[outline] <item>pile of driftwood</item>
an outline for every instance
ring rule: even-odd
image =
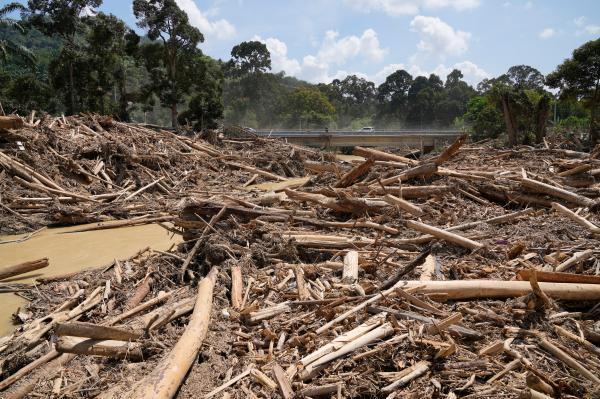
[[[561,149],[524,147],[508,151],[467,144],[464,136],[437,154],[417,158],[357,146],[354,157],[340,161],[318,151],[258,138],[223,140],[215,146],[195,139],[174,137],[190,146],[206,146],[200,167],[218,171],[185,183],[178,199],[155,209],[170,215],[168,230],[183,237],[183,243],[171,252],[142,251],[131,258],[73,275],[45,279],[27,291],[33,302],[18,315],[23,325],[0,342],[0,393],[7,398],[31,396],[122,398],[219,397],[300,397],[565,398],[596,397],[600,394],[600,329],[597,304],[600,299],[599,218],[596,212],[600,190],[595,180],[600,173],[600,162],[595,155]],[[273,182],[267,186],[253,184],[258,180]],[[161,172],[173,176],[177,169]]]

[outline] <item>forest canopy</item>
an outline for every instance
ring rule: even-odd
[[[27,114],[33,110],[55,114],[74,114],[85,112],[109,114],[123,121],[135,121],[177,127],[184,125],[197,130],[216,127],[221,123],[257,128],[337,129],[359,129],[365,125],[381,129],[416,128],[468,129],[476,139],[494,138],[506,133],[509,144],[541,142],[547,127],[588,132],[592,144],[598,143],[599,125],[600,39],[585,43],[546,77],[532,65],[513,65],[502,75],[484,80],[474,87],[464,80],[463,72],[456,69],[446,75],[414,76],[402,69],[393,72],[379,85],[362,77],[351,75],[325,83],[313,84],[272,70],[271,55],[266,45],[259,41],[246,41],[233,46],[230,60],[213,59],[202,52],[203,33],[190,24],[187,14],[172,0],[134,0],[132,6],[138,29],[128,26],[116,16],[95,11],[103,0],[29,0],[26,5],[11,3],[0,9],[0,101],[2,112]],[[20,13],[20,19],[9,18]]]

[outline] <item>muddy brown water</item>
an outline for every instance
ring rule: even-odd
[[[140,250],[148,247],[152,249],[165,251],[181,240],[178,236],[174,237],[168,231],[157,225],[144,225],[140,226],[66,234],[63,234],[86,226],[77,226],[44,230],[24,242],[5,243],[27,235],[5,236],[0,236],[0,268],[47,257],[50,265],[46,268],[5,280],[4,282],[26,283],[33,282],[36,278],[44,276],[48,277],[82,270],[92,267],[97,267],[107,264],[115,259],[124,259],[130,257]],[[26,305],[26,300],[12,293],[0,293],[0,337],[10,334],[15,328],[11,321],[11,316],[19,307]]]

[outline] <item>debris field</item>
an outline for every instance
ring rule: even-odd
[[[573,150],[567,142],[549,139],[542,147],[495,148],[492,142],[469,143],[466,135],[433,153],[414,157],[397,151],[355,147],[351,157],[246,134],[200,138],[94,115],[34,118],[15,118],[0,131],[0,233],[28,233],[27,239],[46,227],[85,224],[80,231],[159,223],[167,233],[182,236],[182,243],[165,252],[144,249],[129,258],[66,275],[40,278],[35,284],[0,282],[0,291],[20,294],[31,302],[13,316],[19,324],[12,335],[0,338],[0,397],[91,398],[295,398],[600,398],[600,217],[599,150],[586,153]],[[51,266],[46,258],[0,269],[0,280]]]

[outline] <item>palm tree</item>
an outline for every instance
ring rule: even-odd
[[[0,61],[5,63],[10,55],[20,58],[26,62],[29,66],[33,66],[35,64],[36,58],[33,52],[27,48],[9,39],[0,39]],[[0,8],[0,27],[13,27],[23,32],[24,30],[22,26],[15,20],[7,17],[7,15],[13,12],[26,10],[26,8],[21,4],[14,2],[6,5]]]

